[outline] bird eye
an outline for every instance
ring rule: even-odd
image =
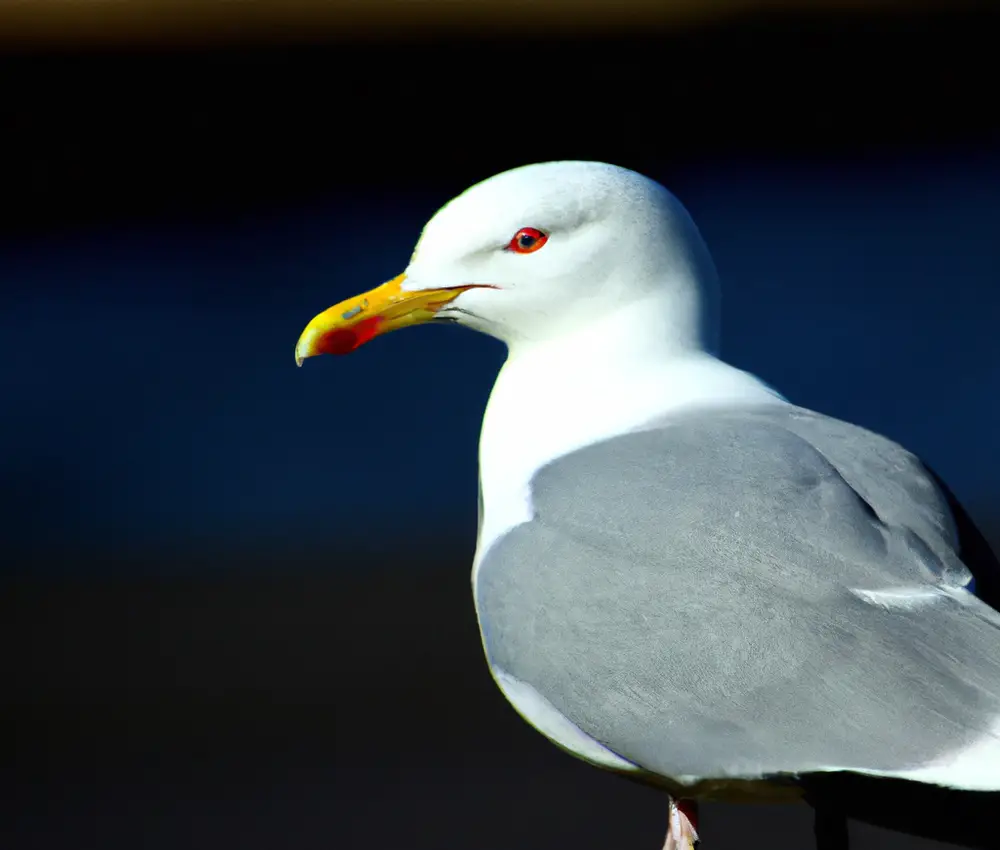
[[[507,247],[507,250],[517,253],[525,254],[534,252],[541,248],[547,241],[548,235],[538,229],[531,227],[526,227],[520,229],[511,240]]]

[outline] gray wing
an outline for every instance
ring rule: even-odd
[[[579,728],[625,759],[665,777],[756,777],[828,769],[895,771],[916,767],[981,739],[1000,719],[1000,615],[961,589],[971,576],[956,554],[957,538],[947,503],[920,462],[896,444],[862,429],[793,407],[705,413],[678,418],[653,431],[619,437],[575,452],[542,469],[531,484],[535,518],[511,531],[488,551],[478,575],[476,595],[489,663],[533,687]]]

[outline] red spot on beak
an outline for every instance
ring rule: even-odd
[[[329,332],[322,337],[317,347],[317,353],[339,355],[348,354],[367,342],[377,335],[379,327],[384,319],[380,316],[373,316],[362,320],[350,328],[337,329]]]

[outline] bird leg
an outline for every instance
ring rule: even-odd
[[[668,829],[663,850],[694,850],[700,841],[696,830],[697,818],[697,803],[692,800],[676,800],[671,797],[669,807]]]

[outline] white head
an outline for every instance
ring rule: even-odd
[[[297,361],[321,352],[344,353],[386,330],[433,319],[459,322],[507,342],[512,352],[592,327],[614,327],[614,333],[656,338],[668,347],[682,350],[714,348],[717,328],[717,278],[712,260],[691,218],[677,200],[658,183],[623,168],[595,162],[553,162],[514,169],[477,184],[444,206],[426,225],[405,273],[383,286],[324,311],[307,326],[296,349]],[[628,321],[614,321],[628,313]]]

